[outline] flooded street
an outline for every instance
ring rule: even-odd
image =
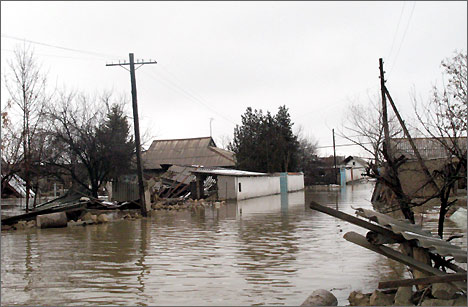
[[[309,200],[355,215],[351,206],[371,209],[372,184],[368,183],[331,191],[304,191],[292,193],[285,197],[278,195],[253,199],[197,211],[157,211],[149,218],[134,220],[120,220],[106,224],[50,229],[35,229],[1,232],[1,300],[4,305],[248,305],[300,305],[312,291],[322,288],[332,291],[342,306],[348,304],[347,297],[352,290],[373,291],[379,281],[402,277],[406,274],[403,266],[344,240],[343,234],[352,230],[365,235],[365,230],[308,208]]]

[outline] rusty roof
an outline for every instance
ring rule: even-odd
[[[434,236],[431,232],[423,229],[419,226],[405,221],[395,219],[387,215],[367,209],[357,208],[355,213],[383,226],[390,227],[392,231],[403,236],[406,240],[416,240],[420,246],[436,252],[442,256],[450,256],[454,257],[455,261],[462,263],[467,263],[467,251],[438,237]]]
[[[143,163],[145,169],[161,169],[161,164],[184,165],[194,165],[211,166],[230,167],[235,165],[234,153],[217,147],[215,143],[211,137],[202,137],[198,138],[181,139],[159,140],[154,140],[148,150],[144,152],[142,157]]]

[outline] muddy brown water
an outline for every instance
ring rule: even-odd
[[[344,240],[343,234],[352,230],[365,235],[365,230],[308,208],[306,204],[311,200],[353,214],[352,206],[372,209],[370,202],[373,184],[367,183],[341,189],[290,193],[287,197],[275,196],[263,197],[196,211],[165,212],[159,211],[148,218],[116,221],[106,224],[54,229],[36,229],[1,232],[1,304],[7,305],[192,305],[300,305],[313,290],[328,289],[338,298],[340,306],[348,304],[347,297],[352,290],[373,291],[380,281],[407,276],[405,268],[397,263]]]

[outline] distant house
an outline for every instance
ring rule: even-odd
[[[422,158],[425,159],[430,159],[447,158],[451,156],[447,150],[437,139],[425,137],[421,137],[419,138],[413,138],[413,141]],[[392,138],[391,141],[392,147],[395,148],[396,152],[404,155],[409,158],[415,158],[414,152],[407,138]],[[457,140],[459,147],[463,149],[467,149],[467,137],[458,137]],[[442,138],[440,139],[448,144],[452,144],[452,140],[449,138]]]
[[[357,157],[352,156],[348,156],[348,157],[344,159],[340,167],[341,177],[341,181],[347,182],[345,183],[357,181],[365,178],[366,168],[367,163],[364,159]]]
[[[220,167],[231,168],[235,166],[235,160],[234,153],[217,147],[214,141],[211,137],[201,137],[199,138],[176,139],[164,140],[154,140],[148,150],[142,154],[143,165],[145,172],[150,171],[157,173],[167,170],[168,167],[174,165],[183,165],[192,166],[194,165],[208,167]]]

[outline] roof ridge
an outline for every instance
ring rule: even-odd
[[[219,154],[225,158],[235,163],[236,161],[231,157],[227,156],[224,152],[220,151],[217,151],[220,149],[224,151],[224,149],[216,147],[210,146],[208,146],[209,149]]]
[[[199,139],[197,140],[204,139],[209,139],[211,138],[212,140],[212,137],[208,136],[206,137],[200,137],[190,138],[174,139],[165,139],[157,140],[153,140],[153,144],[154,142],[167,141],[174,141],[191,140],[195,140]]]

